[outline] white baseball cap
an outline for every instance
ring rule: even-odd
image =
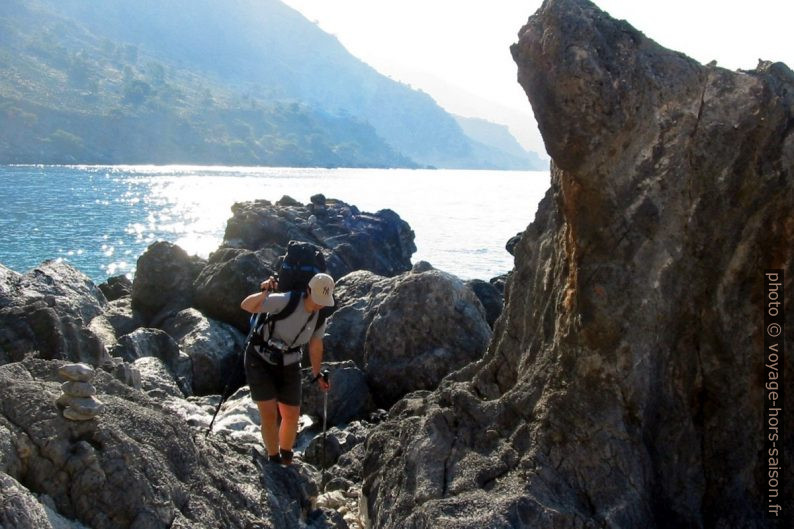
[[[330,275],[323,273],[319,273],[312,277],[308,285],[311,291],[311,299],[320,306],[334,306],[335,302],[333,297],[334,281]]]

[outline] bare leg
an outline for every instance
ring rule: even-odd
[[[296,438],[300,412],[300,407],[287,405],[282,403],[278,403],[278,409],[281,415],[282,419],[279,432],[279,443],[281,448],[285,450],[292,450]]]
[[[263,440],[269,456],[275,455],[279,453],[278,432],[278,409],[276,399],[265,401],[257,401],[256,403],[259,411],[261,423],[261,432]]]

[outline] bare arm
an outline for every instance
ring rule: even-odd
[[[261,292],[249,295],[241,303],[241,308],[246,311],[252,313],[257,313],[262,312],[262,304],[270,292],[276,288],[277,284],[272,275],[269,279],[261,283],[260,287],[263,291]]]
[[[262,304],[269,293],[270,292],[264,291],[263,292],[252,294],[248,296],[243,300],[241,304],[241,308],[246,311],[252,313],[257,313],[262,311]]]

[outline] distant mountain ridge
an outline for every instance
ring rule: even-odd
[[[454,168],[532,168],[533,161],[472,137],[428,95],[391,80],[349,54],[336,39],[278,0],[169,0],[104,0],[98,3],[81,0],[6,0],[0,10],[0,29],[9,30],[0,40],[0,64],[14,74],[0,82],[0,112],[5,111],[5,124],[0,131],[0,161],[54,161],[65,153],[79,162],[179,162],[343,166],[430,166]],[[9,124],[16,124],[14,134],[8,133]]]
[[[548,161],[542,159],[537,153],[524,149],[510,132],[506,125],[497,124],[483,119],[455,115],[454,118],[467,136],[479,144],[486,146],[503,153],[503,157],[500,161],[502,166],[515,166],[519,168],[525,168],[528,160],[534,170],[548,169]]]

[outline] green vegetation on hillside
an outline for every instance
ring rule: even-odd
[[[335,116],[295,101],[271,101],[266,90],[249,89],[236,93],[216,80],[164,62],[147,54],[133,44],[113,42],[46,11],[35,11],[12,1],[0,18],[0,66],[5,74],[0,79],[0,163],[205,163],[304,166],[416,166],[411,160],[390,148],[367,123],[349,116]]]
[[[115,0],[4,0],[0,5],[0,153],[0,163],[185,163],[258,165],[402,167],[431,166],[450,168],[532,168],[532,158],[505,152],[500,142],[483,143],[467,135],[458,122],[428,95],[387,78],[349,54],[339,42],[278,0]]]

